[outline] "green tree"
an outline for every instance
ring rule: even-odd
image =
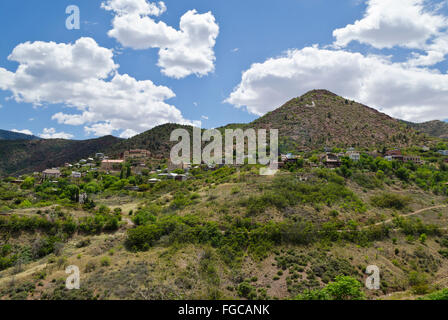
[[[361,300],[365,299],[365,296],[361,289],[362,287],[361,283],[352,277],[346,276],[337,276],[335,282],[328,284],[325,290],[333,300]]]
[[[33,188],[35,183],[35,179],[32,177],[27,177],[24,181],[21,186],[22,189],[29,189]]]
[[[311,291],[306,292],[295,298],[298,300],[365,300],[365,295],[361,288],[362,288],[362,284],[354,278],[349,276],[337,276],[334,282],[329,283],[324,289]]]

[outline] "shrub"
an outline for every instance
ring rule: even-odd
[[[434,292],[422,298],[422,300],[448,300],[448,289],[446,288],[439,291]]]
[[[239,296],[250,300],[254,300],[257,296],[255,287],[253,287],[250,283],[245,281],[240,284],[237,291]]]
[[[337,276],[336,281],[328,284],[324,289],[306,292],[305,294],[300,295],[295,299],[302,300],[364,300],[365,296],[362,290],[362,285],[359,281],[352,277],[346,276]]]
[[[389,193],[382,193],[384,194],[377,195],[372,197],[371,200],[372,205],[373,205],[380,208],[388,208],[400,210],[404,209],[410,201],[411,200],[407,197],[402,196],[397,194]]]
[[[111,262],[111,259],[109,257],[105,256],[106,257],[101,258],[100,262],[101,266],[105,267],[110,266]]]
[[[162,230],[156,225],[150,224],[151,225],[139,226],[134,229],[129,230],[127,234],[127,238],[125,244],[128,248],[134,251],[145,251],[149,249],[153,244],[156,241],[160,238],[162,234]]]
[[[416,294],[424,294],[428,293],[429,289],[429,282],[427,278],[426,274],[417,272],[418,271],[412,271],[409,275],[409,283],[412,288],[412,291]]]

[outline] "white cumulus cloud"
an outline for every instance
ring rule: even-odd
[[[71,44],[59,44],[52,42],[29,42],[18,45],[9,56],[9,60],[18,62],[19,65],[15,73],[0,67],[0,89],[11,91],[16,101],[30,103],[35,105],[50,104],[62,104],[76,111],[72,113],[60,112],[51,117],[61,124],[78,126],[83,124],[87,133],[92,133],[98,136],[112,133],[116,131],[125,132],[131,130],[135,132],[142,132],[158,125],[170,122],[186,124],[191,124],[189,120],[184,119],[180,111],[165,101],[175,96],[174,92],[167,87],[155,85],[151,80],[145,80],[139,81],[129,75],[118,73],[118,65],[114,63],[112,50],[101,47],[91,38],[82,38]]]
[[[338,47],[346,47],[350,42],[355,41],[372,46],[378,49],[397,47],[412,49],[422,50],[426,52],[425,54],[417,53],[413,53],[413,59],[408,62],[409,65],[416,66],[426,66],[435,64],[444,60],[444,56],[448,53],[448,39],[446,35],[448,24],[448,18],[438,13],[439,5],[433,6],[426,0],[368,0],[366,13],[362,19],[346,26],[346,27],[334,30],[333,34],[336,39],[334,45]]]
[[[72,139],[74,136],[71,134],[63,132],[55,132],[57,131],[53,128],[44,128],[42,133],[39,136],[44,139]]]
[[[194,74],[198,76],[203,76],[214,71],[215,54],[214,49],[219,32],[219,27],[212,12],[200,14],[195,10],[188,11],[180,18],[179,31],[162,21],[155,21],[152,16],[158,16],[167,10],[163,1],[157,4],[142,0],[137,1],[125,0],[109,0],[101,4],[103,8],[114,13],[112,28],[108,33],[110,37],[115,38],[122,46],[140,50],[154,48],[159,48],[159,57],[158,66],[162,68],[162,73],[167,76],[179,79]]]
[[[33,133],[29,130],[27,129],[21,130],[14,129],[10,131],[18,133],[20,133],[28,135],[33,135]]]
[[[106,10],[115,12],[119,15],[132,14],[159,16],[165,12],[166,12],[167,8],[163,1],[156,3],[150,3],[145,0],[107,0],[101,4],[101,7]]]

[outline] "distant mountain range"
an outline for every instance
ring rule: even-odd
[[[21,140],[8,140],[0,141],[0,175],[16,175],[45,170],[47,168],[62,166],[67,162],[71,163],[95,154],[104,150],[118,143],[121,139],[111,136],[108,136],[96,139],[80,141],[68,140],[33,140],[29,141]]]
[[[11,131],[1,130],[0,131],[0,140],[40,140],[41,138],[35,136]]]
[[[448,123],[446,122],[441,121],[437,120],[433,120],[435,121],[431,121],[422,123],[418,123],[404,122],[412,128],[416,130],[427,134],[430,136],[436,137],[444,139],[448,139]]]
[[[422,124],[414,124],[395,119],[357,102],[351,101],[325,90],[313,90],[302,96],[291,100],[281,107],[248,124],[231,124],[218,129],[234,128],[279,129],[280,152],[290,152],[327,147],[344,147],[367,148],[380,150],[384,147],[395,148],[427,144],[439,138],[448,138],[448,124],[440,121],[434,121]],[[0,175],[16,175],[35,171],[39,171],[91,156],[99,151],[115,157],[120,156],[124,151],[136,148],[147,149],[157,157],[169,157],[171,148],[175,143],[169,141],[171,132],[175,129],[182,128],[192,131],[192,127],[175,124],[166,124],[154,128],[132,138],[125,140],[110,136],[84,141],[60,140],[34,140],[25,135],[28,139],[0,140]]]

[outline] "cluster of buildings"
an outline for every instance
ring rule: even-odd
[[[403,155],[400,150],[393,150],[391,151],[387,151],[384,158],[389,161],[409,162],[412,162],[416,164],[423,164],[423,160],[418,156],[415,156]]]
[[[336,154],[334,153],[328,152],[321,157],[321,161],[326,167],[331,168],[336,168],[342,166],[341,157],[347,157],[355,162],[361,160],[361,154],[353,149],[349,149],[346,153],[340,153]],[[424,162],[420,156],[412,155],[403,155],[401,150],[392,150],[385,153],[384,157],[387,161],[410,162],[421,166]],[[377,153],[375,156],[379,156]]]
[[[81,178],[89,171],[93,171],[98,170],[109,173],[122,171],[121,170],[124,163],[130,163],[133,174],[142,174],[143,170],[148,169],[146,164],[151,157],[151,151],[140,149],[132,149],[134,150],[125,151],[119,159],[110,159],[102,153],[96,153],[95,158],[81,159],[77,164],[66,164],[65,168],[80,168],[88,170],[72,170],[71,177],[77,179]],[[157,174],[158,178],[149,179],[149,183],[156,183],[164,179],[170,179],[178,181],[184,181],[188,179],[188,172],[192,168],[191,164],[185,164],[183,163],[175,165],[170,160],[166,170],[151,171],[150,174]],[[342,158],[346,157],[355,162],[361,160],[361,154],[353,148],[348,149],[346,153],[333,153],[326,147],[325,153],[321,155],[319,159],[321,164],[328,168],[339,168],[342,164]],[[389,161],[410,162],[420,165],[424,163],[422,159],[418,156],[410,155],[403,155],[399,149],[388,151],[384,154],[384,159]],[[289,163],[295,163],[302,157],[290,153],[281,155],[277,164],[280,169]],[[61,170],[57,168],[53,168],[42,171],[41,175],[44,180],[54,180],[61,177]],[[203,165],[202,168],[206,170],[216,170],[224,165]],[[444,156],[448,156],[448,150],[439,150],[438,153]],[[173,173],[178,169],[183,170],[186,174]],[[319,167],[318,163],[309,163],[310,166]],[[429,151],[429,147],[423,147],[423,151]],[[375,153],[374,157],[381,156]],[[448,158],[444,160],[448,162]]]
[[[102,159],[100,169],[107,172],[113,172],[120,171],[123,164],[127,162],[131,163],[133,173],[137,174],[141,174],[144,169],[147,169],[146,162],[148,160],[151,158],[151,152],[147,150],[139,149],[135,149],[133,150],[125,151],[121,158],[122,159],[114,159],[104,158]]]

